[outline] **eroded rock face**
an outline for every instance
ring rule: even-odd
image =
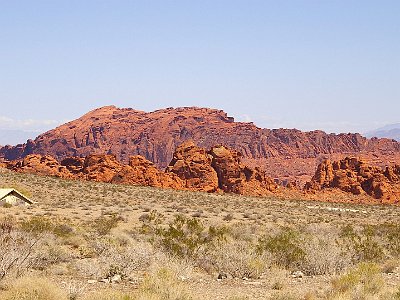
[[[184,189],[185,187],[184,183],[179,177],[174,174],[165,173],[156,168],[153,163],[147,160],[141,156],[132,156],[129,161],[129,165],[123,167],[112,179],[112,183],[119,183],[132,184],[156,187],[179,189]]]
[[[115,155],[95,154],[90,155],[85,158],[71,157],[64,159],[60,164],[51,156],[30,155],[19,161],[14,162],[10,168],[14,171],[36,173],[67,178],[73,178],[103,182],[133,184],[158,187],[209,192],[223,191],[224,192],[258,196],[265,195],[276,190],[278,186],[265,173],[257,168],[253,169],[246,166],[240,160],[241,155],[237,151],[231,150],[222,146],[214,147],[208,152],[204,149],[196,146],[193,142],[187,142],[178,147],[169,166],[164,172],[156,168],[154,164],[141,156],[132,156],[129,160],[129,164],[125,165],[118,161]]]
[[[245,195],[264,195],[277,190],[278,186],[271,178],[266,175],[266,173],[258,168],[253,169],[246,166],[241,162],[241,154],[238,152],[227,148],[223,146],[216,146],[211,149],[209,153],[212,155],[212,166],[215,170],[218,176],[219,188],[226,192],[235,193]]]
[[[214,109],[192,107],[163,109],[151,112],[145,112],[127,108],[123,109],[112,106],[107,106],[92,111],[79,118],[40,135],[34,140],[30,140],[25,144],[14,146],[6,146],[0,149],[0,157],[10,160],[20,159],[30,154],[51,155],[60,161],[68,157],[85,157],[92,154],[114,154],[118,160],[126,164],[131,156],[140,155],[153,162],[159,168],[165,168],[173,158],[175,148],[186,141],[192,140],[200,147],[207,149],[220,144],[243,154],[243,159],[249,167],[259,166],[267,171],[269,176],[283,180],[295,181],[301,177],[301,181],[309,180],[314,173],[317,160],[325,156],[335,160],[349,154],[358,156],[362,153],[374,160],[379,157],[378,164],[385,165],[395,158],[400,158],[400,143],[387,139],[365,138],[358,134],[327,134],[321,131],[304,132],[293,129],[261,129],[250,123],[236,122],[223,111]],[[188,186],[195,186],[198,184],[190,181]]]
[[[365,194],[373,197],[376,199],[380,199],[384,202],[393,203],[399,202],[400,198],[400,166],[396,165],[382,169],[378,167],[372,166],[357,158],[351,158],[347,157],[339,161],[334,161],[326,160],[319,165],[314,176],[311,181],[306,184],[305,189],[310,191],[315,190],[321,190],[327,188],[337,188],[343,191],[357,195],[361,195]]]
[[[186,188],[193,190],[212,192],[218,191],[219,186],[217,173],[212,166],[212,161],[213,157],[204,149],[196,146],[192,141],[184,143],[177,148],[169,165],[166,170],[166,172],[175,174],[183,181]]]
[[[6,167],[12,170],[23,173],[33,173],[37,174],[54,176],[59,177],[66,178],[70,178],[72,177],[70,173],[66,167],[59,164],[59,162],[52,157],[47,155],[45,156],[38,155],[32,154],[34,155],[29,155],[19,161],[14,162],[10,162]]]
[[[117,159],[115,155],[107,155],[93,154],[95,155],[90,155],[85,158],[83,166],[83,171],[82,175],[84,179],[89,180],[104,182],[111,182],[113,178],[118,172],[122,170],[123,166]]]
[[[85,160],[84,158],[76,157],[69,157],[67,158],[66,158],[61,161],[61,165],[66,167],[72,174],[79,174],[83,171]]]

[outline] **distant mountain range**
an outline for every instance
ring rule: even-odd
[[[28,139],[34,139],[38,134],[38,132],[30,131],[17,130],[5,129],[0,129],[0,145],[14,145],[21,144],[25,143]]]
[[[388,138],[400,141],[400,123],[396,123],[398,124],[390,124],[365,134],[368,138],[376,137],[381,138]]]

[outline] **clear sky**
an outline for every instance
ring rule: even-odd
[[[250,0],[152,1],[92,1],[84,0],[14,1],[0,0],[0,129],[44,130],[77,117],[94,108],[111,104],[148,111],[173,106],[202,106],[223,109],[238,120],[255,122],[257,126],[270,128],[285,127],[307,130],[322,129],[331,132],[365,131],[400,121],[400,1],[369,0],[317,1],[254,1]]]

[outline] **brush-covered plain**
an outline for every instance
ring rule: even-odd
[[[37,202],[28,207],[0,207],[0,299],[127,299],[364,299],[400,299],[400,207],[395,206],[331,203],[274,197],[262,198],[223,194],[212,194],[90,182],[16,173],[0,169],[0,187],[14,187]]]

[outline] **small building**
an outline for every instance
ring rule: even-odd
[[[9,189],[1,188],[0,191],[0,206],[5,206],[3,205],[7,204],[15,206],[24,206],[33,204],[34,202],[27,197],[25,196],[21,193],[14,189],[10,188]]]

